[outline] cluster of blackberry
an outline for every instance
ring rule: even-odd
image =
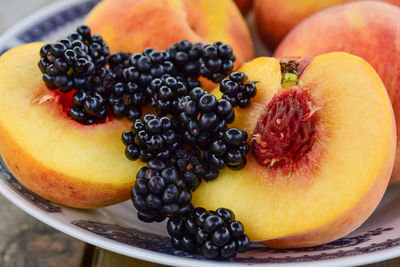
[[[233,122],[235,117],[234,111],[231,105],[228,101],[222,99],[218,101],[215,96],[211,94],[209,94],[201,88],[197,87],[191,91],[188,95],[180,100],[178,106],[179,114],[179,118],[184,134],[185,141],[192,146],[198,146],[205,151],[213,141],[220,136],[222,132],[226,129],[227,125]]]
[[[45,44],[40,51],[41,58],[39,62],[39,67],[43,74],[43,80],[50,89],[58,89],[62,94],[76,89],[77,99],[69,113],[71,118],[84,124],[90,124],[102,122],[110,114],[118,118],[126,117],[133,122],[142,116],[142,107],[150,102],[154,105],[159,116],[176,112],[177,97],[182,96],[193,89],[200,86],[199,77],[201,75],[215,82],[219,81],[232,71],[235,57],[230,46],[217,41],[212,45],[193,44],[187,41],[183,40],[164,51],[158,51],[152,48],[147,48],[141,53],[132,54],[121,52],[110,55],[108,47],[99,35],[92,35],[89,26],[83,25],[77,28],[76,32],[54,43]],[[162,77],[171,76],[168,80]]]
[[[138,211],[138,218],[145,222],[161,222],[167,217],[182,217],[189,213],[190,209],[189,206],[191,199],[191,193],[180,176],[177,169],[172,166],[167,167],[167,165],[161,160],[154,159],[148,162],[148,167],[141,168],[137,174],[135,184],[132,190],[131,198],[134,205]]]
[[[246,163],[246,155],[249,150],[247,142],[247,133],[236,128],[227,127],[235,120],[234,106],[245,107],[256,92],[254,83],[250,82],[244,74],[239,72],[231,74],[227,82],[222,83],[223,98],[219,99],[203,90],[199,81],[200,75],[217,83],[232,72],[235,56],[230,46],[219,42],[210,45],[194,44],[184,40],[163,51],[147,48],[141,53],[132,54],[121,52],[109,55],[107,46],[99,35],[91,35],[89,27],[82,25],[74,33],[56,43],[44,45],[40,51],[41,57],[39,64],[45,82],[50,89],[57,89],[64,94],[74,89],[73,100],[74,106],[68,111],[71,118],[84,124],[102,123],[110,114],[117,118],[125,117],[134,122],[131,129],[122,133],[122,140],[126,147],[125,152],[128,159],[133,160],[139,159],[148,164],[137,173],[135,185],[132,190],[131,199],[138,212],[138,218],[145,222],[159,222],[169,218],[168,228],[174,248],[190,252],[200,252],[208,258],[231,258],[238,252],[243,252],[247,250],[249,242],[241,224],[235,220],[232,212],[222,208],[215,211],[207,211],[201,208],[194,209],[191,204],[191,192],[197,188],[203,180],[210,181],[216,179],[220,169],[226,166],[235,170],[241,169]],[[142,117],[142,107],[150,103],[155,109],[156,114],[147,114]]]
[[[212,46],[211,44],[203,46],[203,56],[199,59],[200,63],[200,75],[207,78],[212,81],[216,83],[221,82],[223,78],[231,73],[233,69],[233,64],[235,57],[232,47],[228,45],[221,42],[215,42]]]
[[[203,156],[208,164],[216,169],[222,169],[225,165],[231,169],[235,170],[239,170],[243,168],[247,161],[245,156],[248,152],[250,148],[246,140],[248,136],[246,132],[236,128],[229,128],[223,132],[222,138],[219,138],[213,142]]]
[[[70,109],[69,114],[71,118],[84,124],[91,124],[105,119],[106,115],[105,99],[103,93],[105,88],[110,86],[108,72],[105,68],[109,54],[109,50],[107,45],[99,35],[91,35],[89,27],[83,25],[78,27],[76,31],[65,38],[59,40],[53,44],[48,43],[43,46],[40,51],[41,58],[38,64],[43,74],[43,79],[49,89],[58,89],[63,93],[67,93],[73,89],[77,90],[74,97],[74,106]]]
[[[218,258],[227,259],[235,256],[238,252],[242,253],[247,251],[250,243],[241,223],[235,220],[233,212],[227,209],[220,208],[215,211],[207,211],[202,208],[195,208],[185,217],[178,217],[170,218],[167,223],[167,230],[171,238],[171,242],[174,248],[180,250],[192,253],[196,252],[200,252],[206,257],[212,259]]]
[[[158,159],[168,161],[171,157],[175,150],[181,146],[181,137],[177,128],[177,124],[174,118],[164,117],[158,117],[153,114],[147,114],[141,119],[137,119],[134,123],[130,131],[125,131],[122,135],[122,142],[126,145],[125,154],[129,159],[134,160],[140,158],[143,162],[147,162],[153,159]]]

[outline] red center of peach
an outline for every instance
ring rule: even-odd
[[[315,131],[315,117],[314,113],[315,109],[312,108],[312,104],[308,95],[303,89],[296,87],[290,88],[278,91],[269,103],[257,122],[253,137],[253,148],[254,154],[259,163],[271,167],[281,167],[294,162],[302,158],[312,147],[312,137]]]

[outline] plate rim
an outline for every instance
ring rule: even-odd
[[[198,260],[166,254],[128,245],[102,237],[81,229],[71,224],[66,224],[50,216],[43,211],[34,206],[15,192],[1,179],[0,188],[0,193],[6,198],[23,211],[42,222],[72,237],[95,246],[127,256],[151,262],[162,264],[167,264],[173,266],[197,266],[201,267],[208,266],[224,266],[228,265],[239,266],[248,266],[249,264],[245,263],[231,262],[222,262],[207,260]],[[386,260],[400,256],[400,246],[391,248],[375,252],[371,252],[360,255],[346,256],[336,259],[286,263],[263,263],[259,264],[255,263],[250,265],[264,266],[321,266],[352,266],[372,263]],[[58,12],[75,5],[91,1],[89,0],[59,0],[41,8],[27,16],[16,24],[12,26],[0,36],[0,45],[6,45],[10,39],[30,25],[39,22],[54,12]]]

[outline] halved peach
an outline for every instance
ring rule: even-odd
[[[373,66],[379,75],[385,85],[392,103],[397,124],[397,133],[400,133],[400,96],[399,92],[400,88],[400,30],[400,1],[392,1],[386,1],[399,6],[375,1],[359,1],[333,7],[322,11],[305,20],[290,32],[287,36],[280,44],[275,52],[274,56],[278,57],[293,56],[316,56],[320,54],[337,51],[343,51],[361,57]],[[390,183],[400,182],[400,144],[398,143],[397,154]]]
[[[218,178],[214,181],[202,184],[193,194],[193,205],[213,209],[224,207],[232,209],[237,219],[244,224],[245,231],[253,241],[258,241],[272,247],[299,247],[319,245],[339,238],[353,230],[366,220],[379,203],[387,186],[392,170],[395,154],[396,134],[393,110],[384,86],[373,68],[361,58],[340,52],[335,52],[318,56],[312,59],[296,59],[300,64],[298,86],[282,89],[281,82],[280,60],[272,58],[258,58],[244,65],[239,70],[247,74],[250,80],[257,81],[257,94],[249,108],[236,111],[237,117],[233,126],[246,130],[249,134],[249,141],[253,143],[253,151],[247,155],[248,163],[242,171],[222,170]],[[279,140],[287,140],[289,134],[291,143],[289,148],[294,148],[298,138],[306,142],[292,154],[282,141],[265,142],[277,132]],[[283,127],[295,129],[293,134]]]
[[[21,183],[37,194],[52,201],[68,206],[80,208],[92,208],[112,204],[128,199],[130,195],[130,190],[134,184],[135,174],[142,165],[138,160],[134,162],[127,160],[124,154],[124,146],[121,141],[121,133],[130,128],[130,122],[126,120],[111,120],[107,123],[90,126],[85,126],[70,119],[61,109],[53,92],[47,88],[42,80],[42,75],[37,65],[40,57],[39,51],[43,43],[32,43],[15,48],[2,55],[0,59],[0,95],[0,153],[9,169]]]

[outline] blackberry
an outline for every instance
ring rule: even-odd
[[[117,118],[127,117],[130,121],[134,121],[142,116],[141,108],[147,104],[146,96],[142,88],[140,88],[138,84],[134,82],[129,82],[125,83],[119,82],[113,85],[108,96],[108,103],[114,116]]]
[[[189,149],[191,150],[185,151],[184,149],[180,149],[176,150],[176,151],[171,159],[170,163],[174,164],[180,173],[182,178],[185,182],[188,188],[193,191],[199,186],[202,180],[206,173],[207,168],[202,161],[202,156],[200,150],[194,148]]]
[[[244,233],[243,225],[238,221],[236,221],[233,212],[224,208],[220,208],[215,211],[207,211],[203,208],[196,208],[190,212],[187,216],[170,218],[167,223],[167,230],[171,238],[171,244],[176,249],[191,253],[200,253],[207,258],[212,259],[228,259],[233,257],[238,253],[242,253],[248,250],[250,243],[248,237]]]
[[[136,53],[130,56],[128,63],[126,59],[127,54],[120,53],[115,55],[109,60],[111,68],[117,72],[115,78],[117,82],[111,90],[108,98],[108,102],[115,117],[119,118],[126,117],[133,122],[142,115],[141,108],[149,102],[153,96],[153,91],[150,87],[150,84],[153,80],[161,78],[165,74],[175,74],[175,68],[170,59],[169,54],[164,51],[157,51],[152,48],[146,48],[143,53]],[[118,72],[122,70],[122,77]]]
[[[73,96],[73,101],[75,105],[69,110],[69,116],[74,120],[87,125],[102,121],[106,118],[107,112],[105,105],[104,97],[98,93],[94,92],[88,92],[84,90],[78,90]]]
[[[151,99],[152,106],[155,107],[156,111],[158,115],[175,114],[177,113],[177,108],[179,99],[186,95],[188,90],[184,84],[168,74],[164,74],[161,78],[157,78],[151,81],[149,87],[151,91],[152,98]]]
[[[109,56],[107,62],[111,70],[114,75],[115,80],[118,82],[123,82],[123,70],[129,67],[131,54],[129,53],[121,52],[117,52],[119,53],[114,53]]]
[[[94,75],[92,85],[88,89],[94,93],[98,93],[103,97],[105,101],[106,96],[110,91],[112,87],[115,83],[115,80],[113,71],[108,67],[102,67],[98,69],[97,69]]]
[[[164,51],[158,51],[151,48],[146,48],[143,53],[136,53],[131,56],[130,61],[129,68],[124,70],[124,78],[126,83],[131,81],[137,83],[140,87],[145,88],[149,85],[152,80],[156,78],[161,78],[165,74],[175,75],[175,69],[174,64],[170,61],[170,57],[168,53]],[[151,97],[151,95],[148,96]]]
[[[179,102],[178,106],[180,123],[183,129],[183,135],[187,143],[192,146],[196,145],[204,150],[215,140],[221,137],[228,124],[233,122],[235,115],[232,107],[229,102],[223,99],[217,100],[213,95],[206,93],[202,88],[198,87],[189,92],[188,96],[183,97]]]
[[[200,75],[216,83],[221,82],[223,78],[232,72],[234,65],[235,56],[233,52],[232,47],[228,45],[221,42],[216,42],[212,45],[205,45],[203,48],[203,52],[202,56],[199,60],[200,64]]]
[[[53,44],[48,43],[43,46],[40,51],[41,58],[38,64],[40,69],[43,74],[43,79],[49,89],[60,89],[61,92],[68,92],[72,89],[82,89],[91,84],[95,70],[105,66],[107,57],[109,53],[108,47],[99,35],[91,35],[89,27],[83,25],[78,27],[76,31],[65,38],[59,40]]]
[[[138,211],[137,215],[139,219],[145,222],[161,222],[167,217],[183,216],[190,211],[189,206],[188,206],[191,200],[191,195],[190,190],[186,189],[185,184],[179,174],[178,170],[173,167],[168,167],[160,160],[154,159],[156,160],[149,161],[148,166],[141,168],[137,174],[135,185],[132,190],[131,198],[134,205]]]
[[[175,120],[167,117],[158,117],[152,114],[147,114],[141,119],[136,120],[133,125],[131,131],[125,131],[122,135],[122,140],[126,147],[125,153],[128,159],[134,160],[140,158],[143,162],[147,162],[152,159],[161,159],[167,161],[171,159],[173,152],[181,146],[181,137],[178,132]]]
[[[216,140],[208,147],[207,151],[203,154],[204,161],[208,163],[208,165],[217,169],[222,169],[225,165],[234,170],[239,170],[243,168],[247,162],[245,154],[246,155],[250,148],[246,140],[248,136],[246,132],[235,128],[230,128],[225,130],[222,137]]]
[[[182,76],[176,75],[175,77],[178,81],[183,83],[185,85],[189,92],[195,88],[197,87],[201,87],[201,82],[197,79],[199,78],[187,76]]]
[[[220,90],[223,94],[222,98],[228,100],[232,105],[234,107],[238,106],[242,108],[247,107],[250,103],[250,98],[253,98],[256,94],[256,86],[254,82],[248,81],[247,77],[244,73],[240,72],[232,72],[229,77],[222,80],[220,86]]]
[[[173,63],[178,71],[178,75],[180,75],[183,77],[191,77],[197,79],[200,74],[200,64],[199,60],[203,54],[203,45],[200,43],[195,43],[193,44],[186,40],[181,40],[180,42],[168,48],[167,51],[169,54]]]

